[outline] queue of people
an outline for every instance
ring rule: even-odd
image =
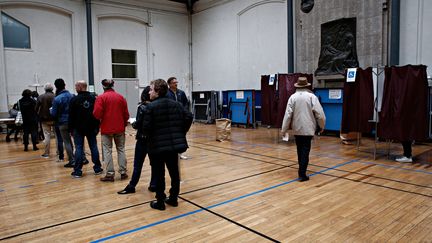
[[[106,175],[99,179],[103,182],[112,182],[116,179],[112,151],[114,142],[117,153],[118,171],[120,175],[120,181],[128,179],[125,147],[126,137],[125,133],[129,118],[129,114],[126,99],[114,90],[114,80],[106,79],[101,81],[104,93],[98,96],[87,91],[87,83],[82,80],[75,82],[76,96],[67,90],[64,79],[55,79],[54,86],[48,82],[44,87],[45,93],[39,96],[27,89],[23,91],[22,96],[17,105],[23,116],[23,132],[24,150],[28,151],[29,139],[31,135],[33,150],[37,150],[39,123],[43,131],[43,141],[44,149],[41,157],[49,159],[51,155],[51,132],[56,132],[57,156],[57,162],[64,162],[64,148],[66,149],[67,159],[63,167],[72,168],[71,176],[80,179],[83,175],[83,165],[89,162],[85,157],[84,141],[86,138],[90,151],[94,174],[98,175],[104,173],[97,144],[97,136],[100,129],[101,135],[103,160],[106,164]],[[186,139],[186,134],[192,123],[192,113],[188,111],[189,102],[184,92],[177,88],[177,82],[176,78],[170,78],[170,82],[175,81],[174,96],[168,95],[174,91],[168,88],[168,83],[161,79],[153,81],[144,90],[141,95],[141,101],[138,106],[136,120],[131,126],[137,130],[132,178],[124,189],[117,194],[124,194],[135,193],[135,188],[139,181],[145,157],[149,155],[152,174],[148,190],[156,193],[156,201],[151,203],[152,209],[165,210],[165,203],[172,206],[178,206],[177,198],[180,190],[180,179],[178,161],[180,153],[185,152],[188,147]],[[171,186],[169,198],[165,194],[165,165],[167,166],[171,179]],[[172,136],[166,136],[168,131]]]
[[[71,174],[75,179],[83,176],[82,165],[88,163],[84,151],[84,138],[88,142],[95,175],[103,174],[103,170],[96,139],[100,129],[101,135],[103,160],[106,164],[106,175],[99,179],[104,182],[115,182],[115,173],[112,150],[114,140],[117,153],[118,170],[121,180],[125,180],[129,177],[127,173],[127,161],[125,151],[125,133],[129,118],[126,99],[114,90],[114,80],[106,79],[100,81],[105,92],[101,95],[97,96],[87,91],[87,83],[82,80],[75,82],[76,96],[67,91],[64,79],[57,79],[54,83],[56,90],[54,95],[52,85],[48,83],[44,87],[45,93],[36,99],[32,98],[32,93],[29,89],[24,90],[17,106],[22,113],[23,121],[22,128],[24,132],[23,138],[24,150],[28,151],[29,139],[30,135],[34,151],[38,150],[37,143],[38,122],[41,121],[44,137],[44,151],[41,157],[50,158],[50,139],[52,130],[56,132],[58,161],[64,161],[63,144],[66,149],[68,159],[64,167],[74,168]],[[177,88],[178,80],[174,77],[170,77],[167,82],[162,79],[153,80],[143,91],[141,95],[141,100],[137,108],[136,122],[132,123],[132,128],[137,129],[132,177],[124,189],[116,193],[121,195],[135,193],[137,185],[140,179],[145,158],[148,154],[151,167],[151,177],[148,190],[155,193],[156,200],[150,203],[151,208],[164,211],[166,204],[177,208],[180,189],[179,156],[188,149],[186,135],[190,128],[193,120],[192,114],[189,110],[189,102],[184,92]],[[294,133],[296,143],[299,167],[298,174],[298,181],[303,182],[308,181],[307,169],[312,138],[317,131],[321,132],[324,130],[326,118],[322,107],[318,99],[309,89],[310,85],[305,77],[300,77],[295,84],[296,92],[289,98],[281,130],[282,137],[289,129]],[[404,142],[404,157],[396,160],[402,162],[412,162],[411,153],[411,142]],[[167,167],[171,180],[171,186],[168,197],[165,193],[165,166]]]

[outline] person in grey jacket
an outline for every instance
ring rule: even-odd
[[[311,146],[311,141],[318,127],[321,133],[324,128],[326,118],[322,107],[318,99],[307,87],[311,85],[305,77],[299,77],[297,83],[294,85],[297,89],[295,93],[290,97],[288,101],[281,131],[282,136],[286,133],[288,129],[291,129],[295,137],[299,166],[298,176],[300,182],[309,180],[309,178],[306,174]]]

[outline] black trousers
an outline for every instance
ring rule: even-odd
[[[165,189],[165,164],[167,168],[171,179],[170,198],[176,200],[179,194],[180,188],[180,180],[178,160],[178,152],[165,152],[162,154],[149,154],[151,166],[155,168],[152,169],[154,179],[156,182],[156,198],[159,202],[166,198]]]
[[[403,151],[404,151],[403,154],[404,156],[409,158],[412,157],[412,141],[404,141],[403,143],[402,141]]]
[[[305,136],[295,135],[295,139],[297,148],[298,161],[299,165],[298,176],[303,178],[307,176],[306,173],[309,160],[309,155],[311,148],[311,141],[313,137],[314,136]]]
[[[38,133],[37,126],[33,125],[29,125],[27,126],[23,125],[23,143],[26,147],[29,143],[29,135],[31,136],[31,140],[34,147],[36,146],[38,138]]]
[[[147,141],[143,139],[139,138],[136,141],[134,157],[134,167],[131,179],[128,185],[129,188],[135,188],[138,183],[140,179],[141,174],[144,161],[147,154]],[[155,169],[152,165],[151,169],[152,171],[151,175],[150,186],[155,186],[156,184],[153,174],[154,174],[153,170]]]

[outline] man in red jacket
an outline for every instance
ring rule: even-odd
[[[127,163],[125,153],[125,129],[129,118],[129,114],[125,98],[113,90],[114,81],[109,79],[105,79],[101,81],[105,93],[97,97],[93,112],[94,117],[100,120],[101,124],[100,126],[101,130],[102,147],[104,160],[107,164],[107,172],[105,177],[101,178],[101,181],[113,182],[115,173],[114,168],[112,154],[112,141],[114,140],[117,150],[118,158],[119,172],[121,175],[121,181],[128,178],[126,165]]]

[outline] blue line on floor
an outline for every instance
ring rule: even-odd
[[[377,165],[378,166],[390,168],[404,170],[418,173],[431,174],[432,174],[432,172],[422,170],[418,170],[414,169],[404,168],[400,166],[396,166],[388,165],[377,163],[369,162],[357,161],[358,163],[369,164]]]
[[[28,188],[34,186],[32,185],[26,185],[22,186],[19,186],[19,188]]]
[[[91,243],[102,242],[116,238],[125,235],[145,229],[161,224],[191,215],[195,214],[199,212],[204,211],[204,209],[199,209],[194,211],[193,211],[176,216],[163,220],[162,220],[146,225],[127,231],[126,231],[106,237],[96,240]],[[250,193],[228,200],[206,207],[205,209],[209,209],[213,208],[239,200],[245,198],[258,194],[268,191],[272,189],[298,181],[298,177],[297,179],[290,180],[273,186],[269,187]],[[311,174],[310,176],[314,176],[339,167],[359,161],[357,160],[350,160],[350,161],[343,163],[337,165]]]

